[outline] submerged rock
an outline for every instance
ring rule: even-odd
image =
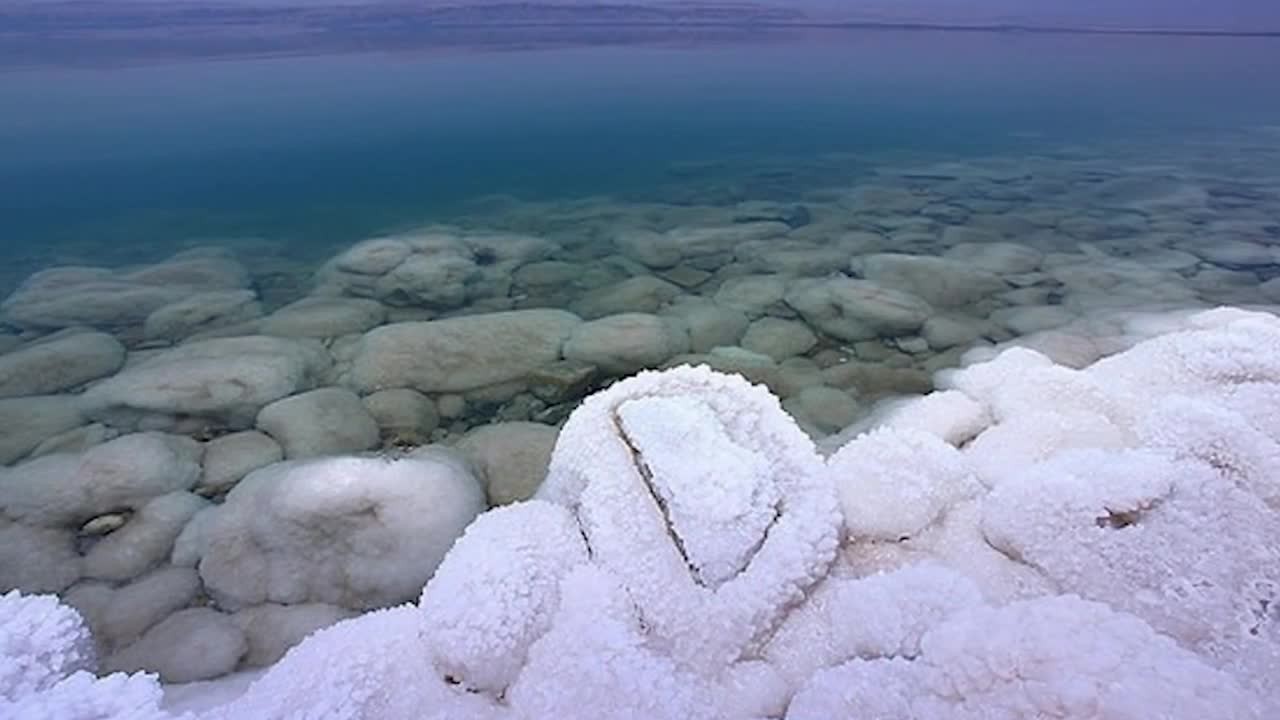
[[[110,375],[115,372],[125,363],[125,350],[122,344],[110,335],[98,332],[83,332],[31,344],[0,356],[0,398],[51,394],[70,389],[92,380]]]
[[[365,335],[354,360],[351,375],[352,384],[362,392],[371,392],[388,388],[409,387],[428,393],[465,391],[524,378],[531,370],[560,360],[562,346],[582,320],[574,314],[559,310],[522,310],[423,322],[399,323],[374,329]]]
[[[559,431],[556,427],[532,422],[508,422],[482,426],[470,431],[456,446],[477,467],[477,474],[483,485],[491,505],[503,505],[530,499],[544,481]]]
[[[90,417],[119,427],[197,430],[208,426],[241,429],[251,427],[261,407],[279,399],[317,386],[333,364],[328,352],[319,343],[262,336],[250,336],[198,341],[167,350],[130,367],[87,391],[83,399]]]
[[[295,459],[362,451],[377,446],[380,435],[378,425],[355,393],[343,388],[330,387],[311,391],[276,401],[266,406],[258,413],[256,427],[279,442],[287,459]]]
[[[829,279],[798,282],[786,297],[786,303],[798,312],[811,324],[832,337],[848,341],[866,340],[881,336],[913,334],[919,330],[932,313],[931,307],[919,297],[863,280],[839,277]]]

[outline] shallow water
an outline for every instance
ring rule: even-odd
[[[395,455],[429,442],[455,446],[488,474],[487,504],[526,498],[541,479],[557,427],[583,397],[643,368],[699,361],[762,382],[826,451],[875,422],[884,400],[930,391],[934,373],[1021,343],[1075,368],[1126,348],[1146,333],[1135,312],[1176,312],[1227,304],[1274,309],[1280,302],[1280,100],[1266,70],[1280,66],[1280,41],[1269,39],[880,31],[786,32],[725,41],[378,53],[0,68],[0,298],[0,478],[0,589],[62,592],[90,617],[109,668],[158,669],[169,682],[270,663],[268,648],[183,666],[134,638],[179,608],[199,607],[208,628],[276,603],[312,602],[316,627],[352,612],[412,600],[425,577],[362,595],[348,588],[287,598],[237,596],[235,560],[195,572],[200,540],[191,517],[220,508],[247,474],[288,459],[372,451]],[[73,508],[40,507],[42,473],[84,455],[86,488],[96,467],[125,468],[146,487],[85,499]],[[113,623],[102,612],[144,582],[155,615]],[[380,334],[382,325],[460,317],[442,339]],[[151,532],[131,548],[130,524]],[[38,274],[65,265],[97,268]]]

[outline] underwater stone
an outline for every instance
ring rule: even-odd
[[[655,367],[671,357],[687,351],[689,346],[687,332],[677,321],[643,313],[625,313],[587,322],[577,327],[563,346],[566,359],[594,365],[609,374],[624,375],[649,367]]]
[[[105,669],[111,672],[151,671],[157,673],[167,683],[184,683],[212,679],[232,672],[249,648],[244,634],[229,616],[208,608],[192,608],[175,613],[148,630],[134,643],[110,656],[104,662]]]
[[[720,305],[704,298],[688,297],[678,301],[662,312],[666,316],[675,318],[682,322],[688,331],[691,351],[697,353],[706,353],[717,347],[737,345],[749,325],[750,321],[746,314],[742,311]]]
[[[252,471],[284,459],[284,449],[269,436],[257,431],[242,431],[213,439],[206,444],[202,464],[204,470],[196,492],[209,497],[224,492]]]
[[[176,492],[160,496],[142,505],[120,528],[100,539],[89,549],[84,558],[84,575],[90,578],[114,581],[130,580],[157,566],[169,557],[176,539],[190,519],[208,504],[206,500],[188,492]]]
[[[99,332],[84,332],[30,344],[0,356],[0,398],[54,394],[114,373],[125,363],[125,349],[113,336]]]
[[[564,360],[534,370],[526,378],[530,391],[541,400],[551,403],[555,403],[582,397],[598,375],[599,368],[593,364],[571,360]]]
[[[884,253],[854,258],[850,267],[864,278],[880,285],[913,294],[936,307],[957,307],[967,305],[1008,289],[1008,285],[996,275],[961,262],[938,257]]]
[[[158,309],[146,317],[142,333],[147,340],[161,340],[173,343],[200,334],[240,325],[261,317],[262,309],[256,293],[251,290],[229,290],[196,294]]]
[[[316,386],[331,368],[332,360],[327,351],[317,342],[260,336],[249,336],[192,342],[155,355],[91,388],[83,397],[90,416],[116,426],[184,427],[195,430],[204,424],[231,429],[250,428],[259,410],[268,403]]]
[[[367,450],[378,445],[380,435],[378,426],[357,395],[351,391],[343,388],[330,387],[307,392],[271,403],[262,409],[256,420],[257,429],[264,432],[281,444],[287,460]]]
[[[558,310],[522,310],[416,323],[401,323],[379,327],[366,334],[353,364],[351,376],[353,385],[363,393],[398,387],[409,387],[427,393],[464,391],[524,378],[532,370],[560,359],[562,345],[582,319],[571,313]]]
[[[288,650],[313,633],[355,615],[352,611],[330,605],[318,603],[308,603],[296,605],[284,605],[268,603],[239,611],[231,617],[243,631],[248,642],[248,650],[241,663],[248,667],[266,667],[280,660]]]
[[[741,340],[741,346],[746,349],[764,354],[780,362],[788,358],[806,353],[817,344],[817,337],[807,326],[800,322],[770,317],[764,317],[753,322]]]
[[[372,300],[356,298],[338,298],[313,297],[302,299],[281,308],[265,318],[260,325],[261,334],[285,337],[300,337],[329,338],[365,332],[385,321],[388,309],[380,303]]]
[[[503,505],[526,500],[532,497],[545,478],[559,430],[554,427],[536,422],[505,422],[482,426],[472,430],[458,442],[456,449],[465,455],[474,464],[491,506]]]
[[[440,424],[440,416],[435,405],[430,398],[415,390],[404,388],[396,388],[373,393],[363,398],[364,405],[382,432],[398,440],[422,444]]]
[[[913,333],[918,331],[932,313],[932,308],[920,298],[867,281],[838,277],[825,280],[800,281],[787,295],[785,301],[811,324],[827,334],[842,340],[853,341]]]
[[[638,276],[588,292],[571,305],[572,309],[584,318],[590,320],[606,316],[632,312],[651,313],[656,312],[682,293],[678,286],[653,276]]]
[[[9,464],[25,456],[46,440],[77,427],[86,421],[80,396],[53,395],[0,399],[0,426],[5,430],[0,435],[0,464]]]

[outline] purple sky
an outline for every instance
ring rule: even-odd
[[[745,0],[758,4],[802,8],[824,18],[851,20],[908,20],[957,23],[1017,22],[1031,24],[1056,24],[1140,27],[1192,27],[1243,30],[1280,30],[1280,0]],[[134,2],[258,5],[265,6],[316,4],[320,5],[413,2],[431,5],[478,5],[512,1],[508,0],[126,0]],[[555,4],[610,4],[619,3],[660,4],[682,0],[543,0]],[[733,0],[688,0],[715,4]],[[25,0],[29,3],[59,2],[64,0]],[[123,0],[86,0],[108,4]]]

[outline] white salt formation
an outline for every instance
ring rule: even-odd
[[[174,543],[174,567],[154,570],[123,585],[90,579],[73,543],[90,530],[108,533],[94,549],[140,520],[156,526],[138,544],[162,543],[153,505],[195,496],[185,446],[168,435],[130,435],[79,455],[57,454],[9,469],[0,478],[3,533],[30,533],[29,547],[71,542],[66,575],[46,574],[96,629],[93,640],[76,614],[52,598],[9,594],[0,599],[0,717],[73,719],[179,718],[160,707],[162,687],[152,675],[94,677],[91,670],[154,670],[166,681],[194,680],[275,661],[259,676],[232,676],[169,693],[200,720],[366,719],[539,720],[577,717],[660,720],[892,718],[1264,720],[1280,712],[1280,318],[1223,309],[1128,320],[1127,350],[1076,369],[1030,349],[1011,349],[942,376],[935,394],[881,404],[825,458],[766,388],[700,367],[641,373],[587,399],[564,424],[537,496],[482,513],[482,482],[461,458],[432,447],[404,459],[324,458],[267,465],[234,484],[224,503],[197,512]],[[144,464],[125,477],[107,472],[126,441],[162,460],[163,478]],[[340,620],[284,652],[298,638],[356,610],[404,603],[411,583],[422,590],[419,601]],[[481,448],[470,447],[489,485],[512,472]],[[197,582],[212,594],[215,607],[186,608]],[[260,462],[278,460],[255,433],[224,441],[264,447]],[[647,259],[662,265],[693,251],[672,240],[673,251]],[[986,265],[1017,264],[1022,255],[983,254]],[[217,486],[245,469],[222,463]],[[198,654],[175,637],[180,632],[204,649]],[[716,246],[712,235],[683,239]]]

